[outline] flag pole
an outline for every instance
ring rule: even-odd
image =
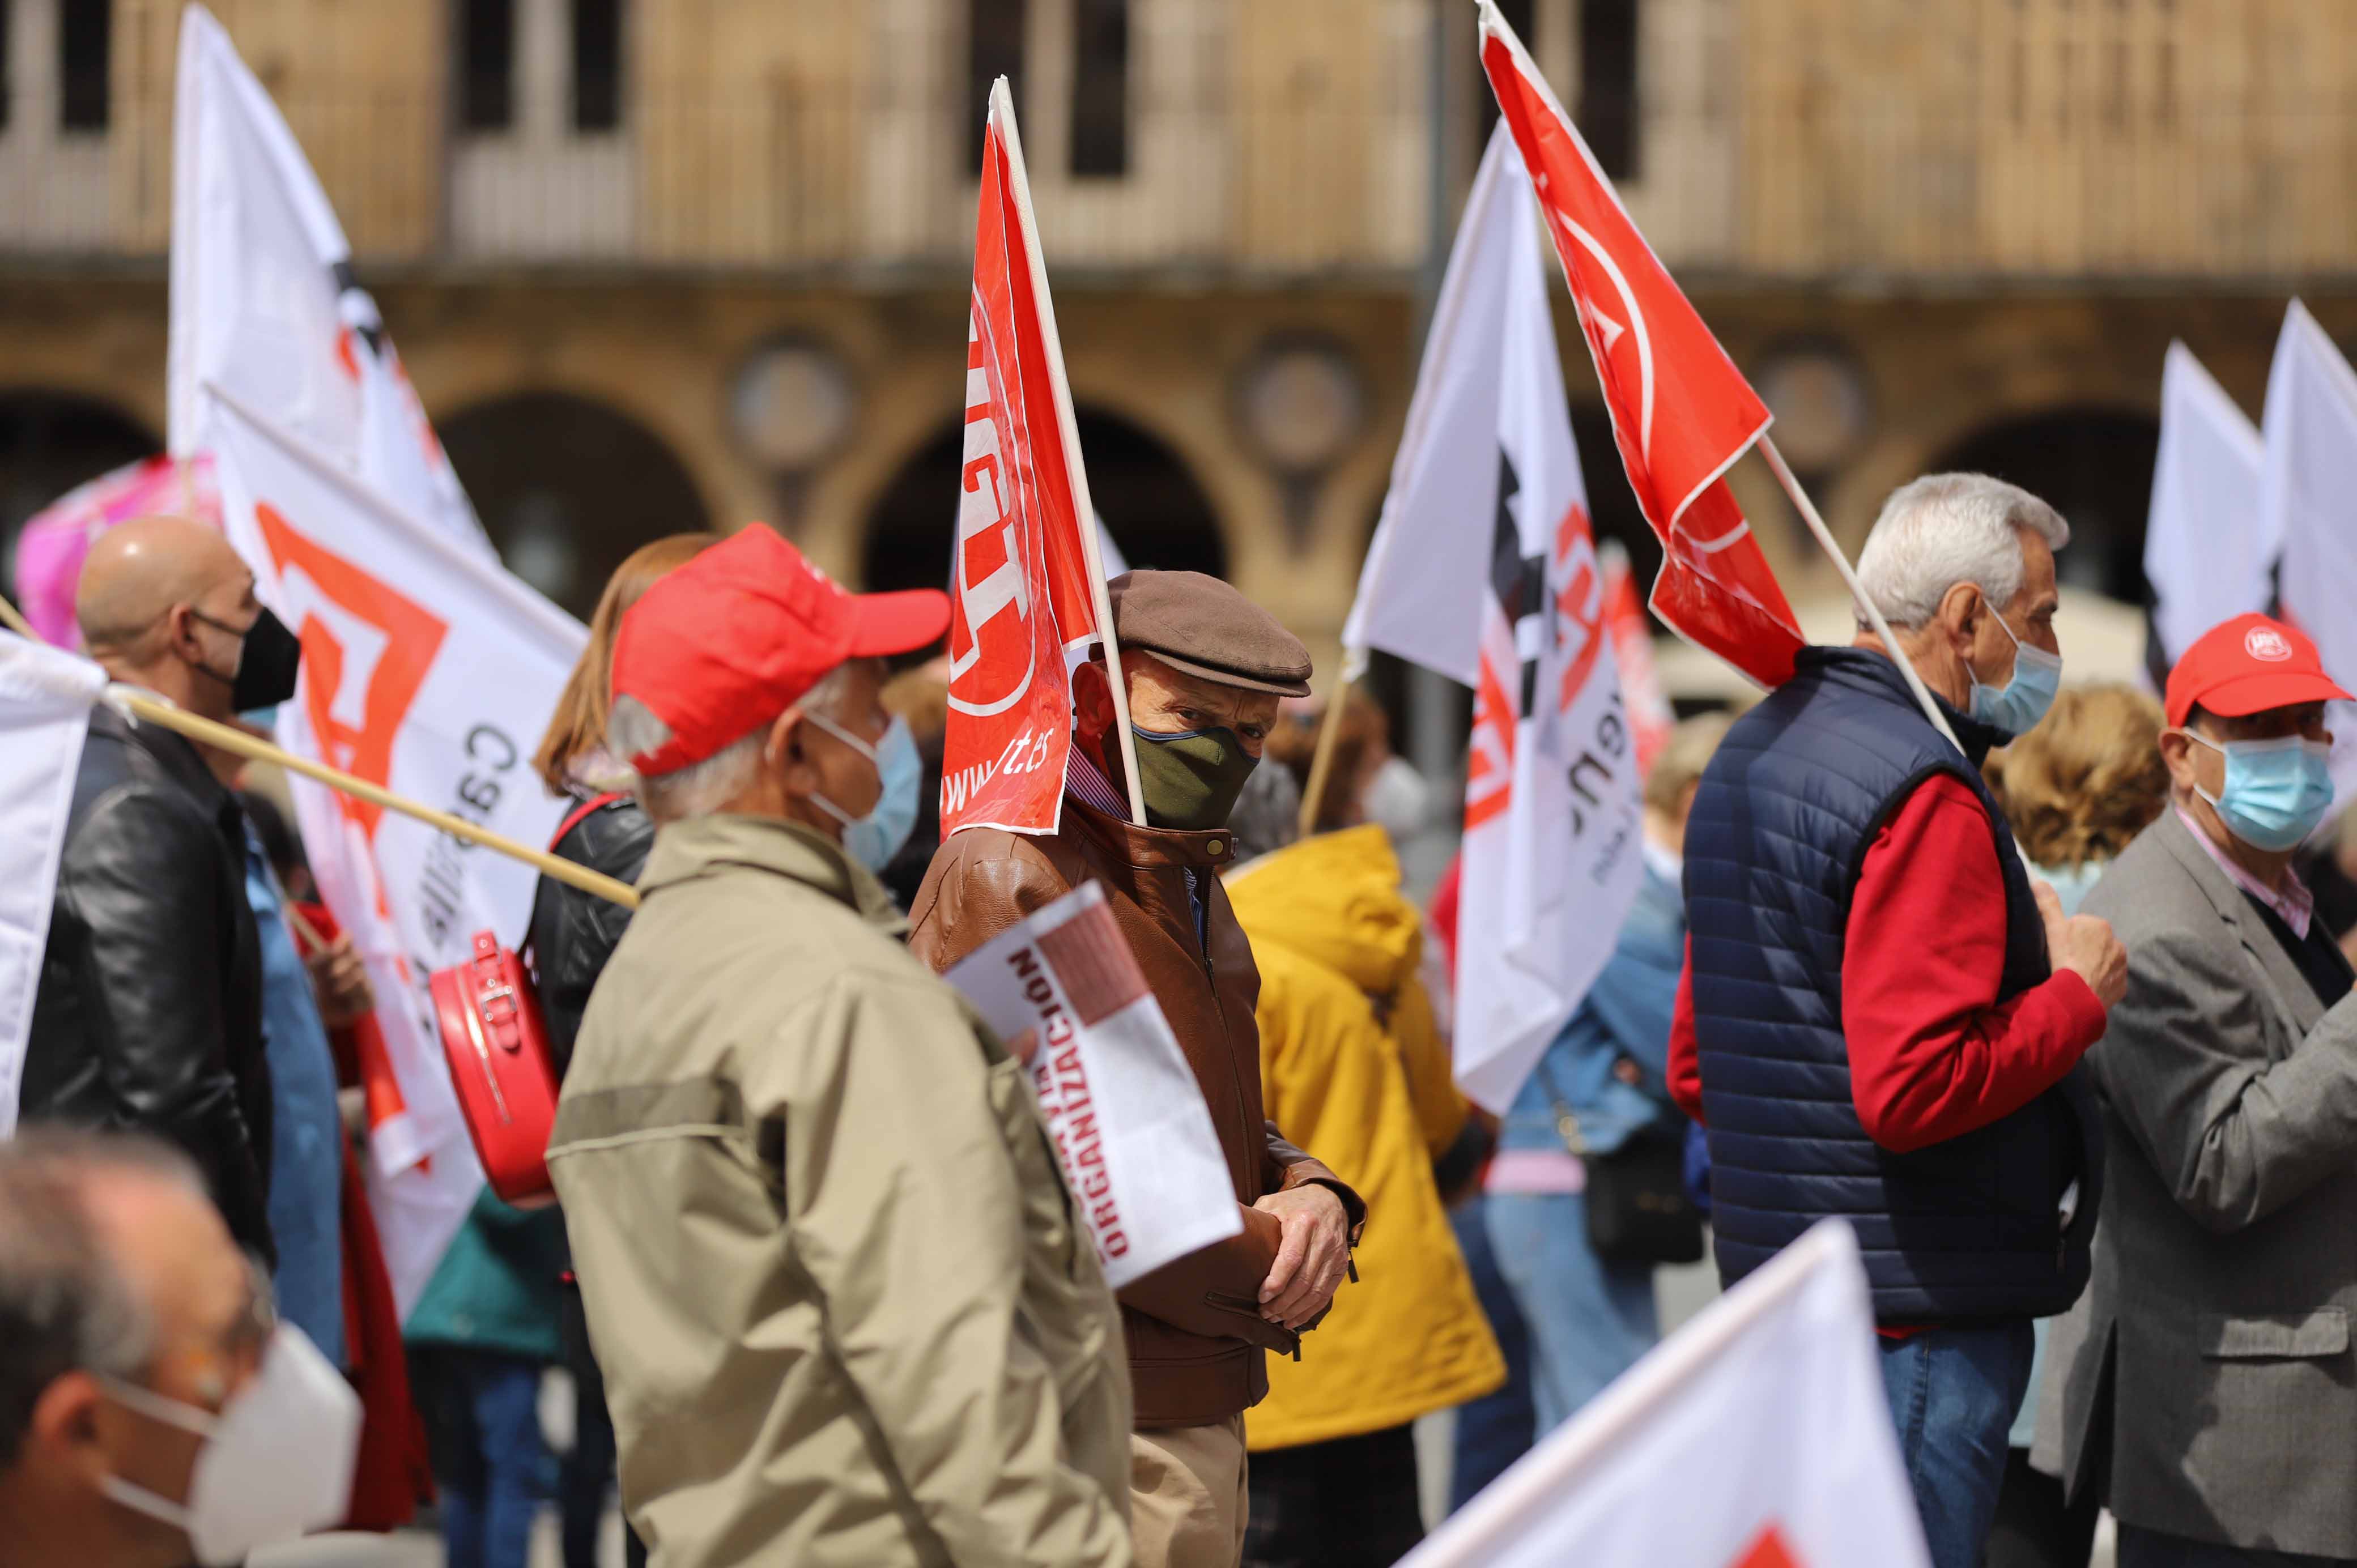
[[[990,113],[1000,120],[1010,171],[1010,178],[1038,314],[1074,514],[1088,572],[1096,623],[1105,655],[1106,671],[1115,711],[1115,723],[1133,823],[1142,827],[1147,823],[1127,693],[1095,523],[1096,518],[1078,440],[1076,423],[1007,78],[1001,76],[993,83]]]
[[[412,818],[451,836],[516,859],[559,881],[632,909],[638,906],[638,893],[630,886],[579,865],[530,846],[467,820],[416,802],[358,777],[307,759],[230,725],[195,715],[159,697],[120,684],[111,687],[105,699],[137,718],[172,730],[195,742],[297,773],[351,796]]]
[[[1301,836],[1309,837],[1318,830],[1318,806],[1329,782],[1339,738],[1341,711],[1356,680],[1345,671],[1320,716],[1316,744],[1298,813],[1298,830]]]
[[[1896,638],[1885,617],[1864,589],[1849,560],[1801,484],[1781,456],[1770,435],[1762,435],[1757,446],[1782,488],[1800,512],[1809,531],[1830,559],[1857,604],[1902,675],[1922,712],[1937,730],[1962,754],[1964,750]]]

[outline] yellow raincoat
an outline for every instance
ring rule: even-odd
[[[1268,1450],[1372,1433],[1492,1391],[1505,1380],[1504,1361],[1477,1300],[1435,1184],[1431,1164],[1457,1137],[1468,1114],[1417,971],[1422,941],[1417,910],[1399,891],[1400,869],[1381,827],[1366,826],[1314,837],[1236,868],[1226,881],[1230,899],[1250,940],[1262,979],[1257,1013],[1266,1115],[1362,1195],[1369,1219],[1355,1258],[1360,1282],[1342,1285],[1329,1317],[1302,1341],[1301,1359],[1270,1359],[1270,1394],[1245,1417],[1249,1448]]]

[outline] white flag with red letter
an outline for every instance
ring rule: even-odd
[[[1616,540],[1608,540],[1599,546],[1606,621],[1617,661],[1634,739],[1640,775],[1648,775],[1675,725],[1675,712],[1660,682],[1653,656],[1652,629],[1626,548]]]
[[[103,670],[86,660],[0,629],[0,1138],[15,1131],[25,1055],[42,967],[68,820],[91,706],[107,684]]]
[[[1803,636],[1768,562],[1725,483],[1726,471],[1767,430],[1769,413],[1650,249],[1548,86],[1491,0],[1480,7],[1482,65],[1546,211],[1548,232],[1577,306],[1631,487],[1666,553],[1651,600],[1653,610],[1670,628],[1768,688],[1788,679]]]
[[[2327,672],[2345,687],[2357,691],[2357,372],[2304,305],[2295,298],[2288,308],[2271,371],[2263,418],[2265,464],[2260,496],[2261,527],[2281,541],[2280,597],[2282,613],[2314,639]],[[2337,796],[2345,802],[2357,789],[2357,704],[2334,703],[2329,719],[2335,736],[2331,763]]]
[[[1343,637],[1353,666],[1374,646],[1473,686],[1476,695],[1467,789],[1454,1044],[1457,1079],[1473,1099],[1501,1113],[1611,954],[1620,923],[1641,882],[1639,771],[1605,615],[1604,589],[1545,294],[1530,187],[1510,137],[1501,127],[1484,155],[1450,258],[1386,500]]]
[[[296,696],[278,709],[278,740],[290,750],[532,844],[545,843],[565,809],[534,775],[530,758],[587,638],[583,628],[517,579],[298,446],[234,399],[216,396],[209,417],[230,540],[256,573],[258,595],[301,639],[304,656]],[[305,846],[324,898],[366,962],[377,1000],[378,1059],[361,1063],[370,1095],[372,1195],[398,1303],[408,1310],[473,1202],[482,1179],[454,1097],[427,993],[430,972],[463,960],[475,931],[489,927],[510,947],[522,940],[538,879],[531,866],[466,844],[414,820],[298,778],[291,779]]]
[[[1875,1348],[1875,1326],[1856,1239],[1846,1222],[1824,1220],[1672,1336],[1454,1515],[1403,1561],[1400,1568],[1928,1568],[1930,1557],[1901,1461]]]
[[[2255,504],[2264,488],[2265,449],[2259,431],[2181,341],[2171,341],[2165,357],[2159,435],[2143,564],[2156,599],[2152,616],[2164,654],[2171,663],[2209,628],[2239,614],[2267,611],[2275,596],[2274,573],[2282,546],[2281,518]]]
[[[269,95],[242,60],[226,31],[201,5],[189,5],[182,17],[176,83],[167,391],[167,440],[173,456],[188,458],[214,446],[206,386],[221,386],[467,549],[490,560],[493,553],[401,366],[374,302],[353,278],[349,243],[321,186]]]
[[[1097,884],[1090,880],[966,956],[946,974],[1028,1069],[1040,1113],[1075,1203],[1089,1229],[1109,1283],[1117,1290],[1162,1265],[1239,1233],[1243,1226],[1226,1162],[1195,1078]]]
[[[1060,824],[1072,709],[1066,653],[1097,637],[1095,594],[1102,576],[1093,512],[1084,510],[1085,483],[1011,99],[1002,78],[992,92],[981,180],[971,305],[962,490],[952,564],[950,677],[941,801],[942,834],[976,825],[1051,834]]]

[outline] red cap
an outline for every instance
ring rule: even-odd
[[[625,759],[642,775],[662,775],[703,760],[778,716],[845,660],[911,651],[939,639],[949,628],[948,596],[934,588],[858,596],[848,594],[765,524],[753,523],[664,575],[622,617],[614,651],[612,694],[635,698],[670,728],[673,736],[661,749]]]
[[[2169,725],[2181,727],[2195,705],[2222,717],[2238,717],[2277,707],[2351,696],[2326,674],[2313,641],[2295,627],[2254,612],[2224,621],[2200,637],[2177,661],[2168,679],[2165,705]]]

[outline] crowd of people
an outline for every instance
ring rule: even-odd
[[[2050,506],[2000,480],[1949,473],[1900,487],[1868,536],[1859,578],[1892,633],[1803,651],[1792,679],[1749,709],[1680,723],[1644,781],[1641,886],[1609,961],[1501,1118],[1468,1101],[1449,1072],[1454,879],[1419,908],[1394,851],[1429,797],[1363,693],[1347,693],[1320,758],[1308,649],[1271,615],[1215,577],[1140,569],[1109,585],[1120,660],[1079,662],[1060,830],[938,832],[949,601],[939,592],[849,595],[765,526],[650,542],[616,572],[536,760],[564,814],[553,852],[638,887],[637,911],[544,877],[527,943],[562,1090],[547,1159],[557,1205],[517,1210],[485,1192],[404,1321],[395,1311],[360,1176],[356,1066],[375,1004],[266,779],[168,732],[97,709],[79,770],[0,1204],[0,1563],[228,1564],[324,1517],[388,1530],[431,1502],[452,1568],[521,1568],[543,1503],[558,1499],[567,1568],[588,1568],[617,1483],[633,1564],[1058,1563],[1218,1568],[1395,1563],[1424,1535],[1415,1423],[1453,1411],[1452,1503],[1461,1503],[1591,1401],[1659,1338],[1654,1271],[1711,1244],[1729,1284],[1829,1216],[1858,1236],[1897,1444],[1937,1568],[2084,1564],[2104,1506],[2126,1568],[2356,1562],[2357,1007],[2350,1003],[2357,835],[2314,851],[2332,800],[2324,703],[2345,697],[2298,628],[2254,614],[2215,627],[2169,671],[2161,702],[2128,687],[2062,686],[2056,564],[2070,530]],[[1235,1235],[1110,1289],[1014,1056],[942,973],[1083,882],[1098,886],[1200,1088],[1233,1194]],[[92,547],[75,604],[85,645],[110,673],[224,723],[288,699],[302,651],[217,532],[162,517],[120,525]],[[544,1373],[570,1371],[573,1440],[558,1457],[540,1427]]]

